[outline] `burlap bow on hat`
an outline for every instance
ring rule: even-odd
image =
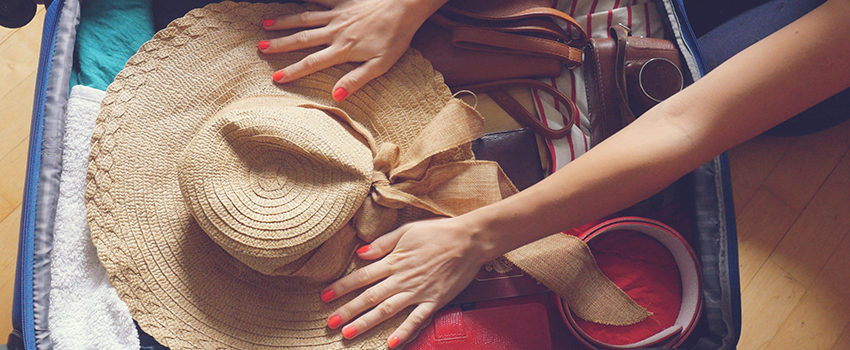
[[[336,66],[283,85],[272,83],[271,73],[303,58],[310,50],[264,56],[255,49],[257,41],[287,34],[265,32],[260,25],[262,19],[319,9],[313,5],[225,3],[200,8],[175,21],[140,48],[108,88],[93,137],[86,198],[93,241],[112,282],[142,328],[167,347],[208,349],[231,348],[384,349],[387,338],[408,314],[407,310],[353,340],[344,340],[339,331],[326,327],[327,316],[355,296],[355,292],[331,303],[321,303],[319,294],[331,281],[366,263],[353,257],[353,250],[405,222],[426,217],[459,215],[511,195],[516,191],[495,163],[475,161],[468,143],[481,134],[482,118],[471,107],[453,97],[438,73],[414,50],[407,52],[391,70],[342,102],[331,101],[328,91],[353,65]],[[556,235],[507,254],[509,259],[567,298],[572,310],[585,318],[611,324],[633,323],[645,317],[645,312],[600,274],[586,246],[564,235]]]

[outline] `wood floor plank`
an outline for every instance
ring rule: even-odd
[[[847,268],[850,264],[850,238],[845,233],[843,241],[838,247],[824,268],[807,291],[798,305],[779,330],[768,346],[772,350],[831,349],[838,340],[844,330],[850,322],[850,280],[848,276]]]
[[[29,138],[27,137],[8,153],[0,158],[0,197],[4,198],[6,202],[15,207],[19,206],[22,201],[23,191],[25,180],[29,146]]]
[[[845,328],[842,334],[830,350],[845,350],[850,349],[850,323]]]
[[[3,254],[0,254],[0,335],[5,342],[5,337],[12,331],[11,318],[12,310],[17,251],[19,232],[19,226],[21,214],[21,208],[19,205],[13,212],[0,222],[0,248]]]
[[[728,152],[733,184],[733,195],[736,212],[739,216],[765,180],[794,143],[794,138],[759,136],[737,146]]]
[[[738,235],[738,241],[741,288],[744,292],[751,281],[797,218],[800,214],[766,188],[761,187],[755,194],[753,198],[739,216]]]
[[[31,22],[27,26],[35,25],[40,27],[43,23],[45,14],[46,12],[43,5],[38,5],[37,10],[35,16]],[[13,35],[15,31],[19,30],[21,28],[16,28],[12,29],[3,27],[0,27],[0,45],[2,45],[7,39]]]
[[[2,50],[0,50],[0,83],[0,98],[4,98],[10,91],[37,69],[40,49],[42,30],[43,16],[40,23],[35,21],[13,32],[2,44]],[[30,100],[32,100],[32,92],[30,92]]]
[[[0,26],[0,46],[7,39],[16,31],[17,31],[17,28],[11,29]]]
[[[797,210],[803,210],[822,184],[832,171],[839,160],[850,146],[850,120],[834,128],[821,132],[795,138],[794,144],[767,178],[763,185],[779,196]]]
[[[4,97],[0,99],[0,107],[2,111],[0,114],[0,139],[0,159],[19,145],[21,141],[29,137],[32,112],[32,103],[34,96],[34,92],[37,75],[34,68],[28,77],[14,88]]]
[[[829,177],[770,256],[770,259],[787,272],[795,279],[807,287],[811,285],[815,277],[823,268],[827,261],[850,228],[850,163],[850,151],[841,160]]]
[[[0,162],[4,162],[0,167],[0,193],[12,194],[13,198],[6,202],[11,208],[1,209],[5,212],[0,215],[0,249],[0,338],[0,342],[5,341],[5,336],[11,332],[11,314],[21,212],[21,206],[12,206],[15,202],[19,203],[24,180],[22,175],[25,171],[26,145],[28,141],[42,29],[45,14],[44,7],[40,5],[35,19],[22,28],[0,32]]]
[[[796,281],[778,266],[769,260],[761,268],[752,281],[746,291],[742,292],[742,325],[741,336],[737,349],[757,350],[766,350],[768,345],[784,322],[794,309],[806,291],[806,287]]]
[[[13,204],[9,202],[4,199],[5,198],[0,197],[0,221],[4,220],[8,216],[14,211],[16,207],[12,205]]]

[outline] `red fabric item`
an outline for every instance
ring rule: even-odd
[[[497,303],[478,302],[475,309],[463,311],[457,306],[442,309],[434,317],[433,321],[423,328],[415,339],[404,347],[407,350],[460,350],[477,349],[500,350],[552,350],[552,342],[550,338],[549,319],[545,304],[532,298],[523,297],[500,299]]]
[[[621,230],[608,233],[595,238],[588,243],[599,266],[603,273],[640,305],[648,309],[653,314],[643,321],[629,326],[611,326],[593,323],[576,318],[577,322],[586,333],[596,339],[609,344],[622,345],[637,342],[653,335],[673,325],[679,313],[682,299],[682,287],[680,273],[672,255],[661,243],[646,235],[632,231]]]

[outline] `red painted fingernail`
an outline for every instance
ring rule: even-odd
[[[328,320],[328,325],[331,329],[335,329],[340,326],[341,322],[341,317],[337,315],[332,315]]]
[[[272,77],[274,81],[279,81],[283,79],[285,75],[286,74],[282,71],[277,71],[279,72],[275,72]]]
[[[371,247],[370,245],[366,245],[362,247],[361,247],[358,249],[356,251],[357,254],[363,254],[369,251]]]
[[[334,291],[332,290],[327,290],[321,293],[321,299],[323,302],[327,302],[331,300],[335,295]]]
[[[270,45],[270,41],[262,41],[258,42],[258,47],[260,50],[264,50],[268,48]]]
[[[349,95],[348,94],[347,90],[341,87],[340,87],[333,91],[333,97],[336,101],[340,101],[347,97]]]
[[[400,341],[398,337],[392,337],[388,342],[388,346],[391,348],[396,348],[399,344]]]
[[[275,19],[265,19],[262,23],[264,27],[269,27],[273,25],[275,23]]]
[[[343,329],[343,336],[348,339],[351,339],[356,335],[357,331],[355,327],[353,326],[348,326]]]

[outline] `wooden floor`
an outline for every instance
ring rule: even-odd
[[[5,343],[11,328],[11,312],[21,211],[21,204],[28,150],[30,123],[41,39],[42,24],[45,12],[40,4],[36,18],[26,26],[18,29],[7,29],[0,26],[0,343]]]
[[[730,150],[738,227],[743,307],[743,329],[738,349],[809,349],[850,350],[850,215],[850,122],[838,127],[818,134],[795,138],[778,138],[760,137]],[[0,342],[4,341],[11,328],[10,320],[15,262],[28,143],[29,127],[41,31],[45,11],[40,8],[37,17],[31,24],[16,30],[0,29]]]

